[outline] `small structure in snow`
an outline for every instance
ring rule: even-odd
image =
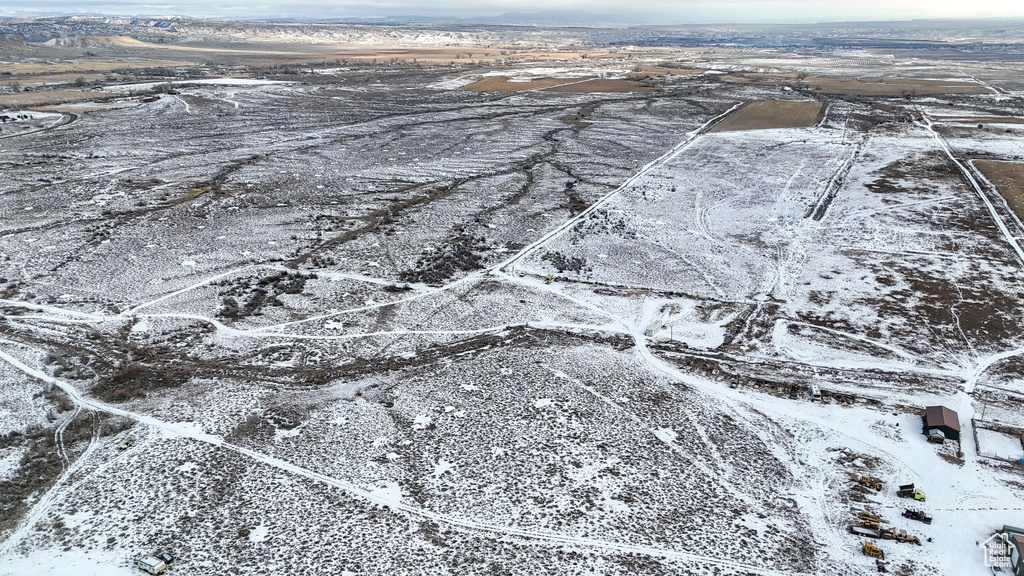
[[[646,328],[644,333],[646,337],[651,337],[655,336],[658,332],[664,328],[664,321],[658,320],[652,323]]]
[[[811,381],[811,393],[813,401],[822,401],[822,395],[819,383],[816,381]]]
[[[136,560],[137,567],[151,574],[155,575],[165,573],[167,569],[166,563],[162,560],[154,556],[145,556]]]
[[[943,406],[931,406],[926,408],[925,421],[925,427],[928,432],[929,438],[932,434],[932,430],[938,430],[944,435],[944,439],[959,440],[960,432],[960,428],[957,413]]]

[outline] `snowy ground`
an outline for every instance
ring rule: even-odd
[[[662,92],[639,94],[492,94],[441,90],[453,73],[354,71],[337,82],[193,87],[131,108],[87,112],[69,124],[7,141],[0,151],[0,307],[0,486],[12,487],[38,465],[44,471],[0,520],[0,574],[133,574],[132,558],[164,548],[179,556],[173,572],[412,574],[865,574],[876,569],[847,528],[868,509],[927,541],[920,547],[883,540],[890,572],[908,575],[987,575],[978,543],[1003,524],[1024,525],[1024,467],[978,457],[970,421],[979,409],[1008,426],[1019,426],[1021,331],[1019,227],[972,176],[964,154],[1011,154],[1017,143],[978,136],[970,140],[931,124],[913,103],[830,102],[825,120],[813,128],[706,134],[704,129],[742,102],[784,94],[740,84],[707,91],[702,78],[673,79]],[[940,403],[959,411],[964,444],[934,447],[922,435],[921,408]],[[906,521],[894,487],[911,481],[927,492],[932,526]],[[886,482],[882,493],[856,491],[847,474],[872,474]],[[982,453],[1010,450],[1007,438],[979,429]],[[810,383],[856,402],[810,402]]]

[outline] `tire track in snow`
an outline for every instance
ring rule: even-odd
[[[922,112],[920,112],[925,121],[923,125],[932,135],[950,161],[956,165],[985,205],[1004,237],[1017,254],[1019,260],[1024,264],[1024,251],[1016,239],[1011,233],[1005,222],[998,213],[995,207],[971,171],[955,155],[946,140],[935,130],[932,120]]]
[[[667,152],[644,166],[637,172],[618,187],[601,198],[587,208],[524,248],[507,260],[495,266],[490,270],[501,271],[508,269],[514,272],[516,263],[544,245],[560,236],[568,230],[601,207],[624,190],[630,187],[652,171],[673,159],[708,130],[727,116],[746,103],[741,101],[728,110],[710,120],[700,127],[689,133],[685,139]]]
[[[457,518],[433,512],[396,501],[392,498],[347,482],[248,448],[225,442],[222,438],[196,431],[193,427],[165,422],[156,418],[122,409],[86,396],[69,384],[28,366],[4,351],[0,351],[0,359],[33,378],[58,386],[81,408],[122,416],[181,437],[188,438],[243,455],[266,465],[340,489],[355,497],[395,511],[472,531],[503,536],[514,536],[533,541],[636,554],[698,564],[702,564],[767,576],[793,576],[793,572],[783,572],[726,559],[644,545],[630,544],[486,523],[464,518]],[[62,477],[61,481],[48,491],[47,496],[33,511],[22,527],[8,538],[0,549],[0,556],[8,555],[55,499],[63,482],[86,459],[84,454]],[[95,438],[89,449],[96,445]]]
[[[83,467],[98,445],[98,428],[94,433],[90,443],[83,454],[76,459],[74,463],[67,467],[57,479],[54,484],[39,500],[22,520],[14,531],[4,540],[0,544],[0,558],[12,555],[18,543],[26,538],[36,525],[57,500],[60,492],[73,474]],[[6,360],[6,354],[0,351],[0,357]],[[82,405],[77,405],[79,411]]]

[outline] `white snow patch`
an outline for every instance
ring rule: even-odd
[[[275,441],[286,438],[293,438],[299,436],[303,428],[304,424],[295,427],[291,429],[286,429],[278,428],[275,430],[274,437]]]
[[[269,528],[262,524],[251,530],[249,534],[249,538],[250,542],[255,543],[259,543],[264,541],[268,538],[269,534]]]
[[[432,419],[430,417],[423,415],[419,415],[414,419],[413,428],[419,430],[425,429],[432,423]]]
[[[536,408],[541,409],[549,407],[553,405],[554,401],[549,398],[543,398],[535,401],[533,405]]]
[[[1003,458],[1008,458],[1016,460],[1024,457],[1024,447],[1022,447],[1019,437],[1001,433],[993,430],[978,428],[977,431],[979,445],[981,452],[987,455],[994,455]]]
[[[454,464],[443,459],[440,459],[435,465],[433,475],[435,479],[439,479],[443,474],[453,469],[454,468]]]
[[[655,436],[659,439],[666,443],[672,443],[677,439],[678,435],[676,432],[669,428],[660,428],[655,431]]]
[[[371,491],[371,495],[376,499],[382,500],[384,505],[391,507],[396,507],[401,505],[402,495],[400,485],[396,482],[389,482],[382,486]]]
[[[19,467],[24,450],[16,447],[10,447],[0,451],[0,481],[8,479],[14,476]]]
[[[181,472],[186,474],[191,473],[199,468],[198,464],[195,462],[187,462],[176,468],[177,471]]]
[[[42,547],[33,550],[28,556],[10,554],[4,557],[0,572],[1,576],[17,576],[35,574],[106,576],[136,576],[141,572],[122,560],[122,554],[96,549],[73,548],[68,551],[63,551]]]

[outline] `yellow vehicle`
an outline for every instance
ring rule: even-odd
[[[863,511],[858,514],[859,518],[864,521],[869,521],[877,524],[884,523],[888,523],[888,521],[876,514],[869,512]]]
[[[869,475],[860,476],[851,473],[850,476],[851,480],[863,486],[879,491],[883,489],[882,483],[878,480]]]
[[[884,559],[884,552],[879,548],[870,542],[865,542],[862,550],[863,554],[873,558]]]

